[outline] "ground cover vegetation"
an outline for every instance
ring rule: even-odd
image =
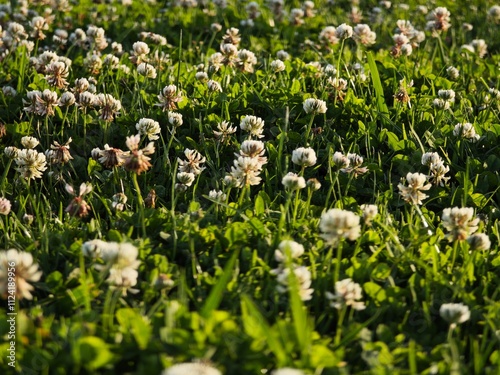
[[[175,0],[171,1],[92,1],[40,0],[0,4],[0,297],[1,374],[289,374],[498,374],[500,359],[499,148],[500,126],[500,6],[491,1],[298,1]],[[14,341],[15,359],[7,357]],[[6,317],[17,313],[14,326]]]

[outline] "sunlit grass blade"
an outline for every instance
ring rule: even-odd
[[[200,312],[201,316],[207,318],[210,316],[211,312],[217,309],[222,300],[224,292],[233,274],[234,269],[236,261],[240,252],[235,251],[224,268],[224,272],[219,279],[212,289]]]

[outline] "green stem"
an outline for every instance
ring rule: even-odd
[[[132,179],[137,196],[137,200],[139,208],[140,219],[143,237],[146,238],[146,228],[145,224],[144,207],[144,201],[142,197],[140,188],[138,182],[136,173],[132,173]]]
[[[12,163],[13,159],[8,159],[7,164],[2,175],[0,182],[0,193],[4,194],[4,184],[6,180],[6,177],[8,173]]]
[[[339,281],[340,273],[340,268],[342,257],[342,239],[340,239],[337,245],[337,251],[335,267],[334,274],[334,286],[336,282]]]
[[[347,310],[347,306],[343,306],[339,312],[338,320],[335,338],[334,343],[335,346],[339,345],[341,338],[343,321],[344,321]]]
[[[80,272],[80,282],[84,289],[84,297],[85,309],[86,313],[91,311],[91,307],[89,291],[85,266],[85,261],[84,256],[82,252],[80,252],[79,260]]]
[[[453,246],[452,254],[451,271],[453,273],[454,266],[458,249],[458,242],[459,241],[455,240]]]
[[[306,144],[309,144],[309,140],[310,134],[312,127],[313,121],[314,123],[315,114],[312,114],[310,121],[307,127],[305,138]]]

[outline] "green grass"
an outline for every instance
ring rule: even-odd
[[[43,39],[35,39],[30,23],[35,13],[46,16],[42,2],[30,2],[28,18],[15,1],[14,13],[2,6],[0,56],[0,196],[0,264],[1,316],[16,311],[15,367],[6,356],[11,342],[8,319],[0,319],[0,372],[7,374],[158,374],[175,364],[202,360],[226,374],[271,374],[279,368],[295,368],[306,374],[498,374],[500,370],[499,186],[500,86],[499,24],[488,13],[493,1],[443,2],[451,14],[450,27],[433,36],[426,26],[434,6],[415,0],[387,8],[375,1],[360,1],[362,20],[354,21],[351,1],[315,2],[315,14],[296,26],[289,16],[301,3],[285,3],[286,16],[280,18],[267,3],[258,1],[260,13],[251,26],[240,24],[247,19],[246,2],[229,1],[225,9],[211,2],[190,8],[164,2],[80,2],[63,11],[54,6]],[[34,287],[30,300],[17,289],[14,310],[8,310],[8,265],[2,264],[9,249],[31,254],[42,275],[27,281]],[[330,44],[319,38],[326,26],[367,24],[377,35],[374,45],[363,45],[350,38]],[[47,155],[46,168],[36,178],[26,179],[20,158],[9,158],[12,148],[27,149],[25,136],[37,138],[36,154]],[[108,94],[121,103],[121,109],[107,118],[101,105],[84,106],[74,81],[87,78],[92,94]],[[399,20],[408,20],[425,35],[408,56],[399,55],[393,37]],[[41,57],[52,52],[71,61],[65,85],[51,87]],[[364,309],[355,309],[348,298],[337,310],[327,296],[347,277],[356,283]],[[229,28],[239,28],[240,42],[232,38],[236,51],[248,50],[255,54],[255,64],[243,65],[242,55],[216,56]],[[441,307],[452,302],[468,306],[470,318],[458,325],[444,319]],[[292,240],[305,247],[302,255],[280,261],[274,255],[283,240]],[[311,147],[318,160],[305,168],[292,162],[292,152],[300,147]],[[47,106],[45,89],[60,95],[71,90],[79,104]],[[108,166],[102,159],[105,146],[129,152],[123,165]],[[72,36],[62,48],[53,41],[58,29],[71,33],[80,28],[89,40],[79,45]],[[140,118],[158,121],[160,132],[140,133],[139,144],[132,145]],[[256,116],[264,121],[263,134],[241,130],[243,116]],[[290,171],[305,179],[307,186],[298,190],[286,189],[281,181]],[[245,140],[263,141],[264,151],[261,155],[241,155]],[[310,97],[326,102],[326,113],[306,113],[303,104]],[[445,179],[436,179],[437,164],[422,165],[423,154],[437,152]],[[137,72],[137,57],[156,67],[156,78],[147,78]],[[333,208],[352,212],[356,218],[326,222]],[[410,190],[409,174],[421,174],[420,199]],[[224,120],[237,129],[222,139],[213,133]],[[446,218],[447,208],[471,208],[453,223]],[[64,163],[49,163],[48,149],[70,156]],[[151,52],[134,58],[133,45],[144,40]],[[378,212],[371,220],[364,219],[362,205],[375,205]],[[183,124],[174,129],[167,111],[181,113]],[[186,149],[197,151],[202,162],[187,163]],[[17,287],[22,287],[23,268],[16,257]],[[456,124],[472,124],[474,133],[462,134]],[[272,62],[281,56],[285,70],[272,71]],[[88,62],[92,55],[103,64],[92,72]],[[210,91],[207,80],[218,81],[223,91]],[[480,38],[488,45],[486,54],[479,56]],[[444,90],[454,90],[455,99],[446,101]],[[30,104],[29,92],[40,91],[39,98]],[[113,52],[112,42],[121,43],[123,53]],[[14,20],[26,29],[15,36]],[[81,183],[91,184],[93,190],[79,191]],[[459,69],[458,77],[450,76],[449,66]],[[112,53],[118,65],[105,65]],[[176,85],[170,95],[163,88]],[[246,164],[246,179],[239,179]],[[71,138],[68,151],[61,148]],[[427,16],[418,5],[427,5]],[[346,87],[335,87],[342,78]],[[316,191],[313,178],[322,185]]]

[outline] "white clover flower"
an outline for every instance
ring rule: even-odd
[[[439,98],[452,103],[455,101],[455,97],[456,95],[454,90],[444,90],[442,89],[438,91],[438,94]]]
[[[402,45],[400,50],[402,55],[405,56],[410,56],[412,54],[413,50],[413,48],[411,44],[406,44]]]
[[[312,300],[312,295],[315,289],[310,288],[311,284],[311,274],[307,267],[301,266],[299,267],[295,267],[293,270],[298,283],[298,290],[300,298],[304,301]],[[286,268],[281,270],[277,277],[278,284],[277,288],[278,293],[285,293],[288,291],[290,275],[290,268]]]
[[[437,98],[433,100],[433,104],[436,108],[440,109],[447,110],[451,107],[450,102],[439,98]]]
[[[163,371],[161,375],[223,375],[220,371],[208,364],[200,362],[195,362],[193,363],[185,363],[177,364]]]
[[[184,185],[188,187],[191,186],[194,181],[196,177],[194,173],[183,172],[179,172],[177,175],[177,179],[179,182],[179,183]]]
[[[277,73],[285,70],[286,67],[283,61],[278,59],[274,60],[270,63],[270,69],[275,73]]]
[[[473,40],[472,40],[471,44],[475,51],[477,55],[481,58],[483,58],[487,53],[487,44],[486,44],[484,39],[475,39]]]
[[[272,375],[305,375],[303,371],[297,369],[289,368],[283,368],[275,370],[272,373]]]
[[[446,70],[447,73],[449,78],[453,80],[457,80],[459,76],[459,71],[456,67],[452,66],[448,66]]]
[[[209,198],[217,202],[225,202],[227,196],[223,191],[217,190],[210,190],[209,193]]]
[[[336,28],[335,32],[335,36],[340,40],[351,38],[353,35],[353,28],[350,26],[344,23],[343,23]]]
[[[444,7],[438,7],[432,11],[427,17],[428,21],[426,27],[426,29],[431,31],[436,32],[446,31],[451,26],[450,19],[450,12]]]
[[[220,142],[225,143],[229,140],[231,135],[235,133],[237,129],[231,125],[228,121],[223,121],[217,124],[217,130],[213,130],[213,132],[215,136]]]
[[[136,293],[139,291],[131,288],[137,284],[138,275],[138,271],[132,267],[118,268],[112,267],[109,271],[109,275],[106,282],[116,287],[123,288],[122,295],[125,296],[128,290],[132,293]]]
[[[25,148],[29,149],[33,149],[39,145],[39,140],[34,137],[29,136],[25,136],[21,138],[21,143]]]
[[[40,280],[42,273],[43,272],[38,270],[38,265],[33,261],[33,257],[30,253],[18,251],[19,250],[12,249],[5,251],[0,251],[0,295],[5,297],[9,288],[9,274],[14,267],[15,280],[14,285],[15,291],[15,295],[18,300],[26,299],[31,300],[33,297],[31,293],[35,288],[28,282],[36,282]]]
[[[12,86],[6,85],[2,87],[2,91],[5,96],[15,97],[17,94],[17,92]]]
[[[11,209],[11,203],[8,199],[1,197],[0,198],[0,215],[7,215],[10,213]]]
[[[157,77],[157,73],[156,69],[153,65],[143,62],[144,63],[140,63],[137,67],[137,73],[147,78],[154,79]]]
[[[205,157],[201,155],[198,151],[189,149],[185,149],[184,154],[187,160],[182,160],[178,157],[178,168],[179,172],[183,172],[192,173],[196,175],[200,174],[205,168],[202,164],[205,163],[206,159]]]
[[[289,53],[284,50],[280,50],[276,53],[276,57],[281,60],[284,61],[285,61],[291,58],[290,57]]]
[[[309,98],[304,101],[303,106],[304,111],[308,114],[321,114],[326,113],[327,109],[326,102],[322,100],[313,98]]]
[[[357,239],[360,235],[361,228],[360,223],[360,217],[352,212],[335,208],[329,210],[321,215],[319,226],[321,232],[320,236],[325,240],[327,244],[333,245],[337,245],[339,241],[343,238],[353,241]]]
[[[475,233],[468,237],[467,240],[471,249],[473,250],[477,250],[482,251],[489,250],[491,246],[491,242],[488,235],[487,235],[483,233]]]
[[[112,121],[119,112],[122,107],[120,100],[116,99],[110,94],[99,94],[95,96],[94,105],[100,108],[99,112],[100,114],[99,118],[103,120],[108,122]]]
[[[370,204],[362,204],[360,207],[363,213],[363,219],[366,225],[371,225],[372,220],[377,216],[378,212],[378,208],[376,205]]]
[[[90,240],[83,243],[81,248],[82,250],[82,254],[86,257],[95,258],[100,257],[102,253],[107,251],[107,248],[112,247],[114,243],[110,243],[97,239],[93,239],[95,240]]]
[[[493,6],[489,8],[487,13],[488,19],[492,21],[497,24],[500,23],[500,5],[493,5]]]
[[[328,76],[328,83],[332,82],[329,80],[335,78],[337,71],[336,67],[331,64],[327,64],[326,66],[322,67],[322,71],[324,74],[324,75]]]
[[[477,141],[480,137],[476,132],[474,126],[470,123],[460,123],[456,125],[455,126],[453,130],[453,135],[459,137],[460,137],[471,140],[472,142]]]
[[[251,134],[250,135],[250,136],[254,136],[258,138],[263,138],[264,122],[265,121],[260,118],[252,115],[249,115],[242,117],[240,124],[240,128],[245,131]]]
[[[237,66],[244,72],[253,73],[254,71],[254,65],[256,65],[257,61],[257,59],[254,53],[248,50],[244,49],[238,51],[238,55]]]
[[[431,165],[436,164],[442,162],[442,160],[438,153],[434,152],[427,152],[423,154],[421,160],[422,165],[424,165],[430,167]]]
[[[321,183],[315,178],[309,178],[306,183],[307,187],[313,191],[316,191],[320,189],[321,187]]]
[[[366,307],[363,301],[359,301],[362,299],[362,290],[359,284],[355,283],[349,278],[336,282],[335,287],[335,294],[328,292],[325,293],[326,297],[331,301],[330,306],[340,310],[344,307],[351,307],[356,310],[362,310],[366,308]]]
[[[232,178],[231,182],[233,186],[240,188],[250,185],[258,185],[261,181],[261,177],[258,176],[262,170],[262,165],[258,159],[256,158],[240,156],[234,162],[234,166],[232,166],[230,174]]]
[[[112,208],[116,211],[123,211],[126,207],[126,203],[128,199],[126,195],[123,193],[117,193],[112,196]]]
[[[101,257],[111,268],[118,269],[122,269],[131,268],[136,269],[140,264],[140,260],[137,259],[138,255],[138,249],[133,245],[129,243],[123,243],[109,242],[101,248]]]
[[[216,33],[222,30],[222,25],[218,23],[212,23],[210,26],[211,31],[215,32]]]
[[[133,49],[132,53],[133,55],[130,59],[134,64],[138,64],[146,59],[146,55],[148,55],[150,51],[150,50],[147,44],[143,42],[139,41],[134,43],[132,47]]]
[[[298,147],[300,148],[294,150],[292,153],[292,161],[293,163],[302,167],[307,167],[315,165],[317,160],[316,154],[314,150],[315,149],[310,148]]]
[[[280,242],[280,243],[274,254],[276,261],[283,263],[287,260],[287,256],[290,259],[295,259],[303,255],[304,251],[304,246],[292,240],[284,240]]]
[[[398,184],[399,193],[406,202],[418,205],[422,205],[422,200],[429,197],[425,194],[421,192],[427,190],[431,189],[431,184],[425,184],[427,177],[426,175],[419,173],[414,173],[408,172],[406,178],[409,186],[404,186],[402,183]]]
[[[337,168],[342,169],[348,168],[350,164],[350,161],[348,157],[341,153],[342,152],[336,151],[338,152],[335,152],[332,159],[333,163]]]
[[[305,14],[303,10],[299,8],[292,8],[290,12],[290,18],[289,16],[290,21],[293,25],[298,26],[302,25],[304,22],[303,18]]]
[[[302,189],[306,187],[306,182],[303,176],[298,176],[296,173],[290,172],[283,177],[282,182],[282,183],[287,190],[298,190]]]
[[[353,153],[348,153],[346,157],[349,162],[347,167],[341,168],[341,172],[346,173],[353,173],[355,178],[368,172],[368,168],[366,167],[362,167],[362,165],[364,161],[363,157],[357,154]]]
[[[240,154],[235,154],[237,158],[240,156],[254,158],[258,161],[261,167],[267,163],[267,157],[264,156],[265,150],[264,142],[256,140],[245,140],[240,147]]]
[[[177,109],[177,103],[182,100],[182,92],[178,91],[177,86],[175,85],[166,85],[157,97],[160,102],[154,105],[161,107],[163,111],[171,111]]]
[[[23,149],[18,152],[16,159],[14,159],[17,165],[16,170],[20,173],[22,177],[26,179],[30,179],[41,178],[43,171],[47,170],[46,161],[46,156],[42,153],[37,152],[36,150],[28,149]]]
[[[213,80],[209,80],[207,83],[208,90],[212,92],[222,92],[222,88],[219,82]]]
[[[200,71],[195,74],[195,78],[199,81],[203,82],[208,81],[208,77],[209,78],[207,73],[202,71]]]
[[[175,128],[176,128],[180,127],[183,123],[183,118],[182,114],[175,112],[170,112],[169,110],[168,115],[168,122]]]
[[[451,177],[445,177],[446,173],[448,173],[450,168],[448,167],[450,166],[445,166],[443,162],[441,161],[437,163],[435,163],[430,165],[430,178],[429,180],[431,181],[436,185],[444,186],[450,178]]]
[[[136,124],[136,128],[140,135],[145,136],[147,136],[150,141],[159,139],[159,135],[161,131],[161,130],[160,126],[158,122],[148,118],[143,118],[139,120],[140,121]]]
[[[465,51],[469,53],[474,54],[475,52],[475,48],[470,44],[465,44],[460,47],[461,52],[462,51]]]
[[[464,240],[471,234],[477,231],[478,227],[479,219],[474,217],[474,212],[473,208],[464,207],[466,208],[453,207],[455,208],[444,208],[442,216],[442,224],[448,232],[447,236],[450,241],[460,240]]]
[[[6,148],[5,146],[4,152],[5,156],[9,159],[15,159],[17,156],[20,150],[17,148],[13,146],[7,146]]]
[[[365,45],[371,45],[375,43],[376,39],[376,33],[371,30],[369,26],[370,25],[363,24],[359,24],[354,27],[353,34],[353,39],[358,43]]]
[[[68,92],[64,92],[59,99],[58,105],[62,107],[68,107],[74,104],[75,104],[76,100],[75,96],[73,93],[66,91]]]
[[[447,303],[442,305],[441,306],[439,312],[441,317],[449,323],[451,328],[453,328],[457,325],[465,322],[470,319],[470,312],[469,307],[461,303]]]

